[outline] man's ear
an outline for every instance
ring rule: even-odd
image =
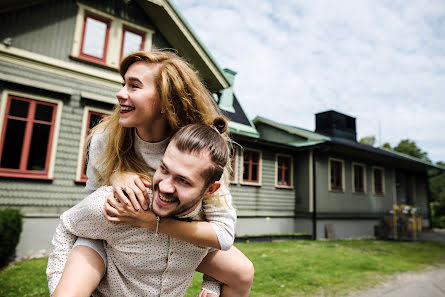
[[[204,195],[203,196],[203,197],[207,197],[214,193],[215,192],[220,188],[221,184],[221,182],[220,181],[216,181],[210,185],[207,189]]]

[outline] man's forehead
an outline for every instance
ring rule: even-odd
[[[204,151],[199,152],[181,151],[173,144],[175,143],[170,143],[161,161],[170,169],[175,170],[181,175],[192,178],[193,176],[202,178],[201,173],[209,167],[211,161],[209,153]]]

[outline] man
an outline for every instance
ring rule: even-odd
[[[78,236],[105,240],[105,247],[107,254],[107,272],[92,296],[184,296],[195,270],[210,249],[193,245],[153,231],[129,225],[109,222],[102,214],[104,203],[107,197],[113,190],[109,187],[102,187],[86,198],[80,203],[63,214],[53,240],[54,249],[49,258],[47,273],[51,294],[54,289],[60,276],[55,272],[61,269],[56,265],[64,265],[75,241]],[[220,180],[223,170],[229,159],[228,147],[221,135],[214,129],[202,124],[188,125],[176,133],[172,139],[153,178],[152,210],[159,217],[173,216],[185,219],[204,220],[201,204],[202,200],[211,196],[220,186]]]

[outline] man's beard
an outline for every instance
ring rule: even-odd
[[[179,214],[183,213],[190,209],[195,207],[198,203],[200,203],[202,199],[201,198],[204,194],[206,191],[206,189],[203,189],[199,195],[194,199],[192,201],[190,207],[189,204],[184,205],[180,206],[182,205],[179,203],[177,208],[170,213],[164,216],[159,215],[152,207],[152,212],[156,215],[160,217],[166,218],[171,217],[175,217]],[[156,192],[159,196],[160,194],[159,187],[158,185],[154,185],[153,189],[155,194]],[[180,200],[175,196],[169,196],[162,194],[163,195],[170,198],[171,197],[175,198],[176,200],[180,202]],[[158,197],[154,197],[155,200]]]

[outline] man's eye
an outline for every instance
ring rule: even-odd
[[[190,183],[186,180],[182,178],[179,178],[179,182],[185,185],[190,185]]]
[[[139,86],[134,84],[131,84],[131,87],[134,88],[139,88]]]
[[[160,169],[162,173],[166,173],[167,172],[166,168],[162,165],[160,165]]]

